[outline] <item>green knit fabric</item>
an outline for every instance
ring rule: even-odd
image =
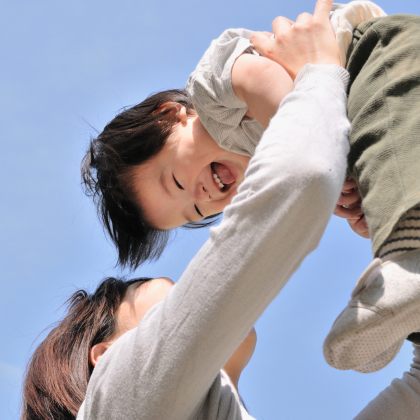
[[[375,256],[402,216],[411,208],[420,202],[420,17],[412,15],[393,15],[387,17],[374,19],[360,24],[355,31],[349,53],[347,68],[350,74],[348,113],[352,126],[352,132],[350,138],[351,148],[348,160],[348,172],[357,181],[363,201],[363,207],[371,235],[373,252]]]

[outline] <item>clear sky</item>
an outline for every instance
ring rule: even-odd
[[[62,313],[59,307],[66,297],[78,288],[92,289],[104,276],[125,274],[115,268],[116,253],[104,235],[90,200],[84,196],[80,184],[79,165],[94,127],[100,131],[121,107],[138,103],[150,93],[165,89],[182,87],[212,39],[229,27],[243,27],[255,30],[270,30],[272,20],[279,14],[294,20],[300,12],[312,12],[315,1],[227,0],[197,1],[89,0],[55,1],[2,0],[0,19],[0,108],[1,145],[0,162],[0,263],[0,419],[18,419],[21,377],[38,335],[50,324],[58,320]],[[240,391],[252,415],[259,420],[290,419],[351,419],[382,389],[409,367],[411,359],[411,345],[405,344],[394,362],[382,371],[369,375],[332,370],[323,360],[322,343],[333,321],[345,305],[360,274],[372,259],[369,241],[358,237],[349,229],[345,221],[333,217],[318,249],[309,256],[282,292],[257,322],[258,343],[256,352],[240,383]],[[176,281],[208,235],[208,230],[185,231],[181,229],[173,237],[172,243],[158,262],[142,266],[132,276],[167,276]],[[420,13],[419,0],[378,1],[387,13]]]

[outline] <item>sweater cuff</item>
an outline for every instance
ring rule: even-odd
[[[301,69],[296,78],[294,83],[295,85],[295,89],[304,90],[315,88],[321,86],[327,87],[333,93],[338,96],[346,95],[348,83],[349,83],[349,73],[342,67],[334,64],[332,65],[321,65],[307,64]]]

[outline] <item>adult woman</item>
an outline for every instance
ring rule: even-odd
[[[88,383],[95,366],[105,352],[119,337],[130,329],[135,328],[151,307],[163,300],[173,284],[169,279],[163,278],[154,279],[140,278],[128,281],[112,278],[106,278],[91,295],[81,290],[73,294],[70,299],[66,317],[50,333],[34,353],[28,366],[23,391],[23,405],[22,420],[58,419],[74,420],[85,397]],[[420,349],[416,349],[416,357],[410,373],[406,373],[402,380],[395,380],[390,388],[383,392],[366,407],[355,419],[401,419],[414,418],[419,407],[420,379]],[[238,382],[242,371],[252,356],[256,341],[255,332],[253,328],[244,341],[239,346],[222,368],[220,382],[224,386],[221,391],[225,397],[225,403],[218,407],[222,415],[226,413],[226,407],[241,413],[243,419],[251,419],[238,402]],[[148,381],[146,392],[154,394],[156,384],[163,380]],[[127,394],[114,404],[127,406]],[[121,410],[117,418],[127,418]],[[229,401],[229,394],[233,401],[230,408],[226,401]],[[147,397],[143,395],[138,396],[138,402]],[[217,387],[213,387],[213,400],[216,393]]]

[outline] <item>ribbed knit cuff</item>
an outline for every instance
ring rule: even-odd
[[[378,252],[380,258],[385,261],[396,257],[404,253],[420,248],[420,206],[416,206],[408,211],[400,220],[395,227],[391,235],[387,239]]]
[[[306,64],[298,74],[295,80],[295,89],[304,90],[316,88],[322,85],[338,96],[347,95],[347,88],[349,80],[349,73],[343,67],[336,65],[322,65]]]

